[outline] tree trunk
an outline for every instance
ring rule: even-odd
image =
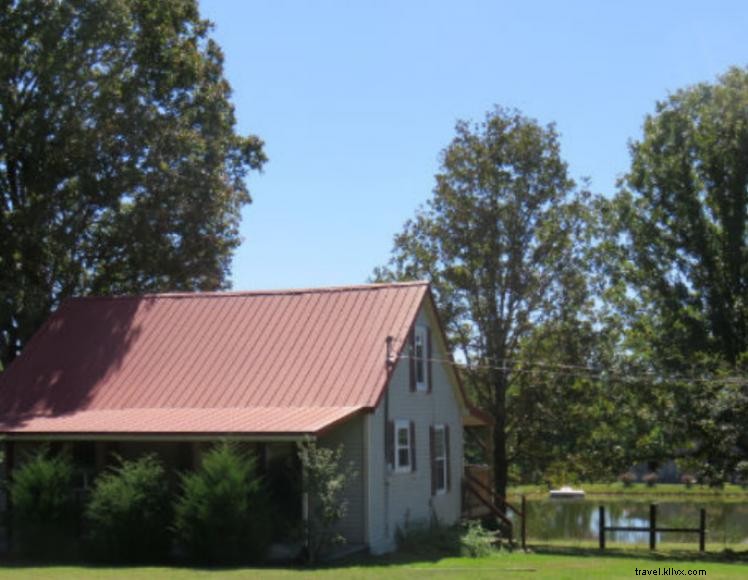
[[[502,372],[494,382],[495,385],[493,417],[495,422],[493,433],[493,461],[494,483],[495,492],[500,498],[505,498],[508,484],[507,437],[506,430],[506,374]],[[502,504],[501,509],[504,509]]]

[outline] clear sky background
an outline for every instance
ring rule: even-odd
[[[254,202],[244,210],[241,232],[244,240],[234,259],[232,280],[235,289],[281,288],[362,283],[389,256],[393,237],[431,193],[441,150],[451,141],[457,119],[479,120],[496,104],[515,108],[543,123],[555,122],[561,134],[562,152],[573,178],[591,177],[593,190],[610,196],[617,177],[628,168],[628,141],[639,137],[645,115],[654,111],[655,102],[680,88],[701,81],[713,81],[731,65],[748,66],[748,1],[511,1],[370,1],[201,0],[202,14],[216,24],[213,35],[225,52],[225,73],[234,90],[233,98],[240,132],[260,135],[270,160],[262,174],[248,178]]]

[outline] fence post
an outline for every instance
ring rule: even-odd
[[[599,546],[600,550],[605,550],[605,510],[604,506],[599,506]]]
[[[522,515],[521,524],[521,535],[522,549],[526,551],[526,533],[527,511],[526,496],[522,494],[521,499],[521,511]]]
[[[706,513],[705,508],[700,508],[700,517],[699,540],[699,548],[700,552],[705,552],[705,544],[706,522]]]
[[[650,550],[656,550],[656,532],[657,510],[657,504],[650,504],[650,524],[649,535]]]

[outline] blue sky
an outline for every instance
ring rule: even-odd
[[[430,196],[441,150],[450,142],[457,119],[479,120],[496,104],[516,108],[543,123],[555,122],[561,134],[562,152],[573,178],[590,177],[594,191],[612,194],[616,178],[628,167],[627,141],[639,137],[644,116],[668,93],[702,80],[712,81],[731,65],[748,66],[748,1],[640,1],[613,2],[367,1],[201,0],[202,15],[216,23],[213,35],[225,52],[225,73],[233,88],[239,132],[256,134],[265,140],[269,161],[263,173],[248,178],[254,202],[244,210],[241,232],[244,240],[233,261],[234,289],[287,288],[364,282],[373,267],[387,261],[395,233]]]

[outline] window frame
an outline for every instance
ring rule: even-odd
[[[394,473],[408,473],[412,472],[412,445],[410,428],[410,420],[399,419],[394,421],[393,447],[394,453]],[[400,465],[400,450],[407,450],[408,461],[407,465]],[[399,436],[400,430],[405,430],[407,437],[406,444],[401,445]]]
[[[446,424],[434,424],[434,449],[433,468],[438,470],[439,462],[442,461],[441,471],[443,478],[443,486],[441,489],[438,484],[439,480],[437,476],[436,480],[435,495],[443,495],[447,493],[448,489],[448,456],[446,430]],[[441,437],[442,447],[442,455],[437,455],[439,437]]]
[[[414,330],[413,351],[413,356],[415,367],[415,390],[418,392],[428,392],[429,376],[428,378],[429,366],[427,363],[427,352],[428,330],[425,325],[416,325]],[[418,378],[419,372],[420,368],[422,380],[419,382]],[[418,353],[420,346],[420,357]]]

